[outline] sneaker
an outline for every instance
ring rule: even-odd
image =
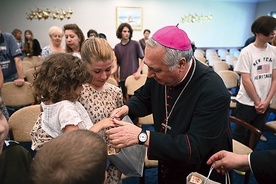
[[[266,140],[267,142],[267,138],[263,135],[261,135],[260,138],[260,140],[265,142]]]

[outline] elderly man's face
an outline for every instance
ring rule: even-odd
[[[145,53],[144,64],[148,66],[148,77],[151,78],[151,77],[155,79],[158,83],[162,85],[173,86],[177,84],[182,78],[183,76],[183,72],[182,74],[176,66],[176,70],[170,71],[170,66],[164,64],[164,60],[166,52],[166,49],[163,47],[150,47],[146,46]]]
[[[2,153],[3,143],[4,145],[4,140],[5,140],[8,133],[9,127],[6,119],[2,112],[2,108],[1,107],[0,110],[0,154]],[[0,99],[0,106],[2,107],[2,99]]]

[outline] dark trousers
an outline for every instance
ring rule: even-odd
[[[28,184],[29,182],[29,171],[32,158],[29,152],[23,147],[17,144],[6,147],[5,149],[0,156],[0,183],[3,184]]]
[[[262,131],[267,118],[269,113],[268,114],[268,110],[263,114],[257,114],[257,113],[254,106],[250,106],[242,104],[238,102],[237,101],[236,116],[236,117],[252,125],[258,129]],[[233,138],[238,141],[246,145],[248,145],[249,141],[249,133],[248,129],[238,125],[236,125],[233,131]],[[255,145],[256,145],[258,140],[256,140]]]

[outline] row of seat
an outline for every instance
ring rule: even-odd
[[[203,63],[213,68],[214,62],[219,61],[223,61],[227,63],[229,68],[234,67],[235,63],[237,60],[239,53],[240,52],[236,49],[235,49],[237,54],[235,55],[231,54],[225,49],[219,49],[218,52],[216,50],[212,49],[207,49],[206,52],[200,49],[196,49],[194,53],[195,58],[202,62]]]
[[[32,83],[34,79],[33,74],[35,70],[33,69],[37,66],[42,62],[42,59],[41,58],[36,56],[31,56],[33,57],[25,57],[23,60],[22,64],[23,68],[23,72],[26,80],[27,81],[31,83]]]

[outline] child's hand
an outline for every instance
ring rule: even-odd
[[[98,125],[100,123],[102,126],[102,128],[115,127],[115,125],[114,121],[110,118],[106,118],[102,119],[99,123],[98,121]]]

